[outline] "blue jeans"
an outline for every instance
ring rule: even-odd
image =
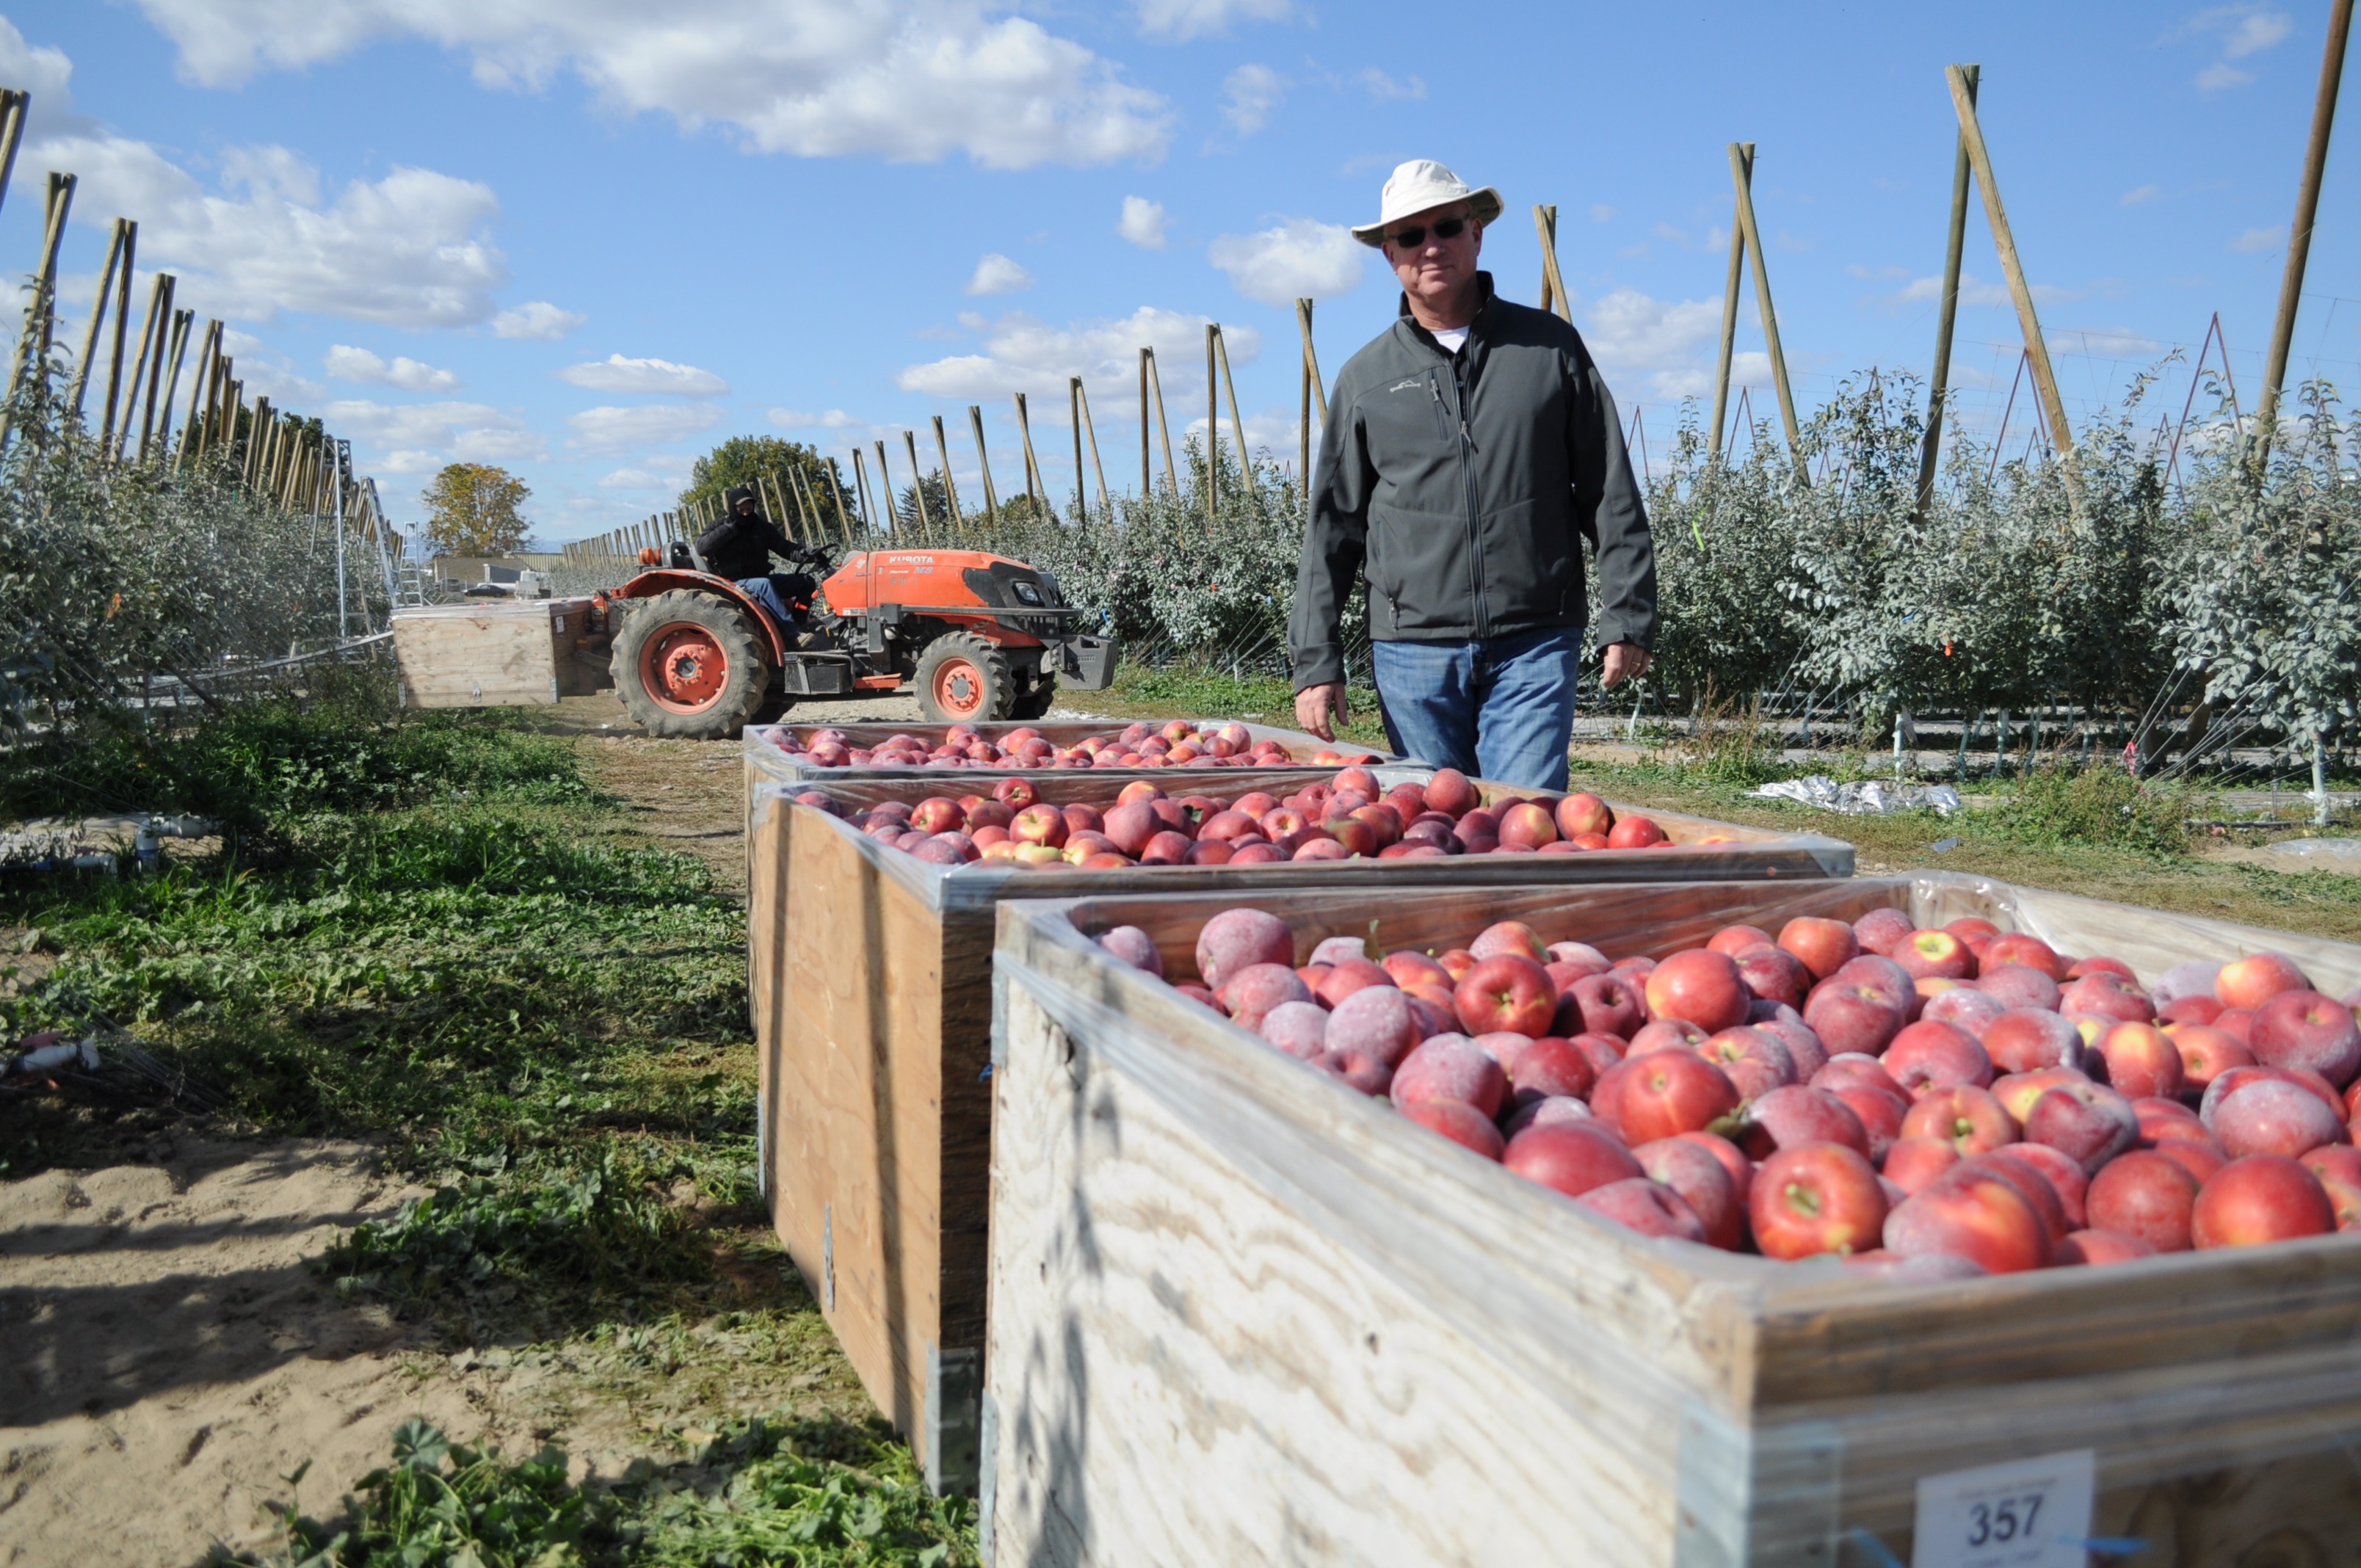
[[[1567,784],[1567,759],[1583,638],[1581,630],[1559,629],[1471,641],[1373,641],[1372,658],[1382,716],[1393,751],[1411,758],[1518,787],[1561,790]]]
[[[784,629],[792,629],[796,623],[794,615],[772,577],[764,576],[737,580],[735,585],[770,615],[775,623]]]

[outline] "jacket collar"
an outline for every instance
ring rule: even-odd
[[[1470,323],[1470,347],[1481,332],[1488,308],[1495,296],[1492,276],[1488,271],[1479,269],[1476,276],[1478,293],[1478,303]],[[1416,339],[1446,357],[1450,356],[1430,332],[1418,323],[1411,312],[1405,292],[1398,296],[1398,320],[1410,330]]]

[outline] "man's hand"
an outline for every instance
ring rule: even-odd
[[[1603,656],[1602,688],[1613,688],[1627,679],[1638,678],[1645,674],[1651,664],[1651,654],[1645,650],[1631,642],[1616,642],[1606,647]],[[1299,713],[1302,698],[1299,696]]]
[[[1334,740],[1332,721],[1347,722],[1350,718],[1344,683],[1336,682],[1305,688],[1295,695],[1295,711],[1299,725],[1305,731],[1323,740]]]

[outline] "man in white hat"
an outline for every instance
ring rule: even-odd
[[[1345,364],[1331,394],[1290,628],[1298,722],[1324,740],[1347,711],[1339,627],[1356,576],[1367,576],[1373,668],[1381,714],[1395,751],[1525,788],[1563,788],[1587,606],[1581,543],[1588,540],[1598,569],[1603,685],[1644,673],[1657,622],[1653,543],[1610,394],[1577,332],[1556,315],[1499,299],[1477,264],[1484,228],[1503,207],[1495,189],[1472,190],[1441,163],[1420,159],[1400,165],[1383,189],[1380,220],[1352,232],[1386,254],[1403,287],[1398,321]]]

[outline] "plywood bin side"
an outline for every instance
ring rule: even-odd
[[[2334,1563],[2361,1537],[2361,1474],[2349,1447],[2361,1424],[2361,1235],[1913,1287],[1861,1275],[1830,1260],[1789,1265],[1630,1235],[1367,1101],[1097,948],[1093,936],[1119,924],[1148,931],[1174,977],[1193,974],[1196,928],[1236,898],[1128,895],[1002,905],[996,981],[992,1305],[987,1361],[990,1562],[1016,1565],[1269,1560],[1381,1563],[1849,1564],[1912,1560],[1921,1479],[2035,1455],[2089,1450],[2097,1481],[2091,1535],[2142,1537],[2165,1563]],[[1971,914],[2128,962],[2148,981],[2178,960],[2279,949],[2339,992],[2361,982],[2361,948],[1932,872],[1842,883],[1270,894],[1246,900],[1290,920],[1303,950],[1324,936],[1373,934],[1378,948],[1457,944],[1492,919],[1524,918],[1544,937],[1659,956],[1728,925],[1903,907],[1923,923]]]

